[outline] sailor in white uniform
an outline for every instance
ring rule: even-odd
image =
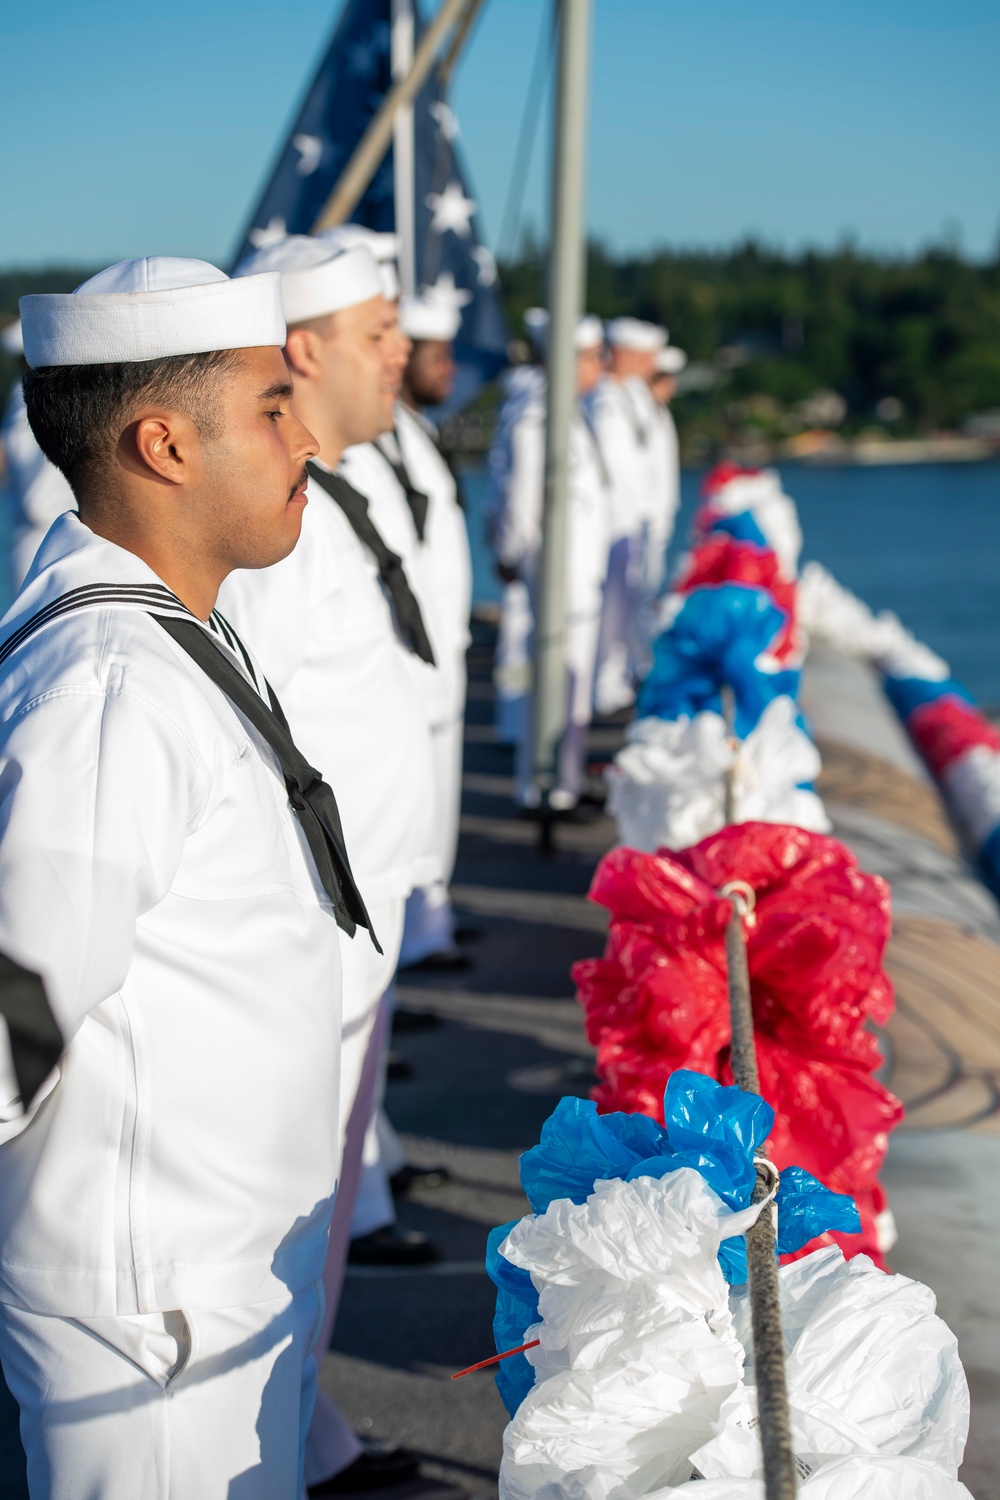
[[[425,613],[446,700],[440,724],[435,726],[433,737],[438,814],[436,851],[442,868],[439,881],[414,891],[408,900],[401,958],[404,964],[452,957],[455,951],[454,922],[448,890],[457,855],[462,784],[463,743],[472,596],[472,564],[467,527],[454,476],[441,450],[438,430],[421,409],[441,405],[452,393],[455,369],[451,346],[461,321],[457,310],[423,298],[402,298],[399,308],[400,327],[412,344],[395,413],[395,430],[379,440],[407,494],[419,542],[415,562],[414,584]]]
[[[517,573],[497,560],[496,569],[503,587],[493,670],[496,733],[500,743],[516,745],[522,736],[524,712],[531,681],[530,641],[532,621],[528,589]],[[545,377],[538,350],[532,345],[537,362],[517,365],[504,372],[499,379],[503,395],[488,456],[491,490],[486,512],[486,536],[495,554],[498,519],[504,511],[512,464],[511,437],[521,411],[531,400],[544,399]],[[532,322],[530,309],[524,320],[531,344]]]
[[[680,461],[677,429],[670,407],[678,388],[678,377],[687,365],[687,353],[668,342],[656,355],[654,372],[650,382],[650,390],[659,413],[660,426],[656,439],[656,449],[667,487],[667,513],[675,517],[680,505]]]
[[[393,428],[372,445],[350,449],[342,460],[343,473],[370,502],[372,515],[389,544],[400,553],[420,605],[434,649],[433,669],[413,658],[410,669],[426,706],[434,750],[436,811],[434,852],[442,872],[438,880],[413,892],[408,900],[400,960],[402,967],[418,963],[462,964],[454,939],[454,918],[447,888],[457,852],[469,617],[471,606],[471,561],[466,530],[453,479],[427,423],[403,403],[398,403]],[[319,238],[338,249],[364,244],[377,260],[385,298],[402,310],[398,270],[399,236],[347,223],[322,232]],[[444,319],[445,334],[435,342],[450,345],[459,324],[456,312],[428,300],[408,298],[409,308],[422,308],[424,318],[436,317],[435,332]],[[404,369],[411,352],[410,336],[399,316],[397,351]],[[391,1171],[403,1163],[401,1149],[393,1142]],[[374,1134],[365,1148],[369,1166],[375,1164]],[[391,1128],[383,1118],[382,1140],[392,1142]]]
[[[378,266],[383,294],[387,301],[397,303],[402,292],[397,268],[400,246],[400,237],[392,232],[380,232],[355,223],[346,223],[321,231],[317,237],[333,251],[339,252],[363,246],[372,254]]]
[[[596,438],[579,401],[571,431],[566,572],[567,725],[560,747],[557,781],[549,801],[556,810],[567,811],[576,805],[586,782],[586,730],[592,715],[594,669],[611,522],[608,478]],[[527,589],[534,614],[541,554],[545,447],[545,394],[543,389],[523,405],[511,434],[511,465],[504,506],[498,518],[495,537],[498,561],[520,577]],[[603,327],[595,316],[580,318],[576,331],[578,397],[583,398],[602,376]],[[530,714],[522,715],[517,760],[518,801],[529,807],[538,804],[531,778]],[[544,324],[539,323],[535,334],[544,345]]]
[[[8,541],[9,574],[7,600],[16,594],[29,570],[40,543],[54,520],[76,504],[72,491],[63,474],[44,457],[28,424],[20,380],[11,390],[0,433],[6,467],[4,494]],[[6,353],[23,357],[21,322],[17,319],[0,333],[0,342]]]
[[[431,853],[450,874],[457,846],[465,678],[460,686],[461,706],[456,714],[447,712],[446,699],[452,654],[441,634],[442,611],[437,592],[438,579],[428,575],[429,551],[414,528],[426,497],[414,484],[403,461],[397,432],[384,434],[377,449],[366,443],[348,451],[342,461],[342,470],[366,497],[382,531],[402,557],[434,646],[435,670],[429,672],[414,656],[409,664],[430,720],[434,756],[436,809]],[[404,1172],[411,1177],[426,1175],[407,1162],[405,1151],[385,1112],[386,1046],[375,1109],[364,1143],[361,1172],[352,1224],[351,1257],[384,1256],[391,1260],[430,1254],[429,1246],[405,1245],[395,1233],[390,1179]],[[400,964],[419,962],[460,968],[468,962],[455,946],[453,914],[445,877],[416,888],[407,900]],[[401,292],[398,270],[399,236],[349,222],[321,232],[319,238],[337,251],[364,245],[377,261],[384,298],[398,310]],[[391,337],[400,376],[410,355],[410,341],[398,323]],[[442,506],[436,503],[434,517],[426,524],[439,545],[449,528],[442,524]],[[386,472],[386,461],[393,467],[398,483]],[[386,997],[392,1009],[395,992],[392,988]],[[449,620],[445,601],[443,621]]]
[[[433,770],[427,719],[408,664],[415,644],[431,655],[419,610],[398,557],[386,547],[363,500],[336,471],[345,446],[372,439],[391,424],[401,367],[391,335],[397,314],[384,298],[378,266],[364,245],[338,253],[322,240],[298,236],[257,252],[238,269],[238,276],[267,268],[280,271],[288,334],[285,354],[294,384],[293,409],[316,432],[320,455],[311,468],[301,543],[289,557],[270,570],[236,573],[225,584],[223,608],[256,650],[306,753],[325,766],[338,786],[348,846],[383,949],[381,956],[358,948],[344,953],[344,1033],[340,1125],[345,1143],[325,1274],[326,1308],[320,1347],[326,1349],[338,1304],[361,1169],[362,1151],[378,1089],[386,1013],[381,1001],[397,963],[407,895],[435,877]],[[364,1450],[331,1403],[321,1396],[308,1445],[306,1477],[317,1495],[325,1482],[353,1467],[358,1486],[394,1477],[404,1460],[382,1462]],[[391,1196],[385,1186],[373,1228],[395,1219]]]
[[[674,345],[668,343],[656,354],[654,372],[650,380],[650,387],[655,403],[663,410],[668,409],[678,389],[678,378],[687,365],[688,357],[685,351]]]
[[[677,503],[676,483],[672,479],[663,425],[649,388],[657,354],[668,341],[664,328],[632,318],[618,318],[606,325],[611,367],[588,401],[590,414],[612,482],[612,535],[598,653],[596,705],[601,713],[611,713],[633,702],[635,680],[648,670],[652,605],[664,578],[666,548],[672,531]]]
[[[316,1392],[312,1348],[322,1317],[322,1273],[335,1180],[341,1017],[340,932],[370,949],[366,912],[350,874],[332,793],[293,744],[251,653],[214,609],[220,582],[235,567],[267,567],[292,551],[302,526],[307,464],[318,445],[290,410],[279,277],[264,275],[233,281],[205,262],[159,257],[117,264],[71,294],[22,297],[28,418],[44,452],[67,475],[80,508],[52,525],[28,581],[0,628],[0,949],[42,976],[66,1047],[63,1059],[33,1101],[19,1097],[17,1041],[0,1043],[0,1358],[20,1410],[31,1500],[300,1500],[303,1441]]]

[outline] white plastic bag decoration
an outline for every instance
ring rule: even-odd
[[[756,728],[732,751],[721,716],[710,711],[673,720],[649,718],[634,721],[627,730],[627,742],[605,775],[609,786],[609,810],[617,821],[620,843],[648,852],[664,847],[678,849],[690,846],[723,826],[723,776],[735,764],[735,820],[787,823],[819,833],[831,830],[821,799],[812,789],[799,784],[813,781],[820,771],[820,757],[813,743],[796,722],[797,710],[793,699],[782,695],[767,705]]]
[[[529,1354],[536,1380],[506,1430],[500,1480],[500,1500],[764,1500],[747,1288],[726,1288],[716,1256],[721,1239],[745,1232],[757,1209],[731,1214],[697,1171],[686,1167],[663,1176],[598,1182],[585,1204],[556,1198],[545,1213],[520,1220],[501,1247],[505,1259],[531,1272],[542,1318],[524,1334],[541,1342]],[[884,1274],[862,1255],[846,1263],[837,1248],[825,1248],[780,1270],[790,1409],[802,1500],[972,1500],[956,1477],[967,1434],[970,1400],[954,1337],[935,1313],[932,1292],[905,1277]]]
[[[524,1334],[542,1342],[527,1355],[536,1370],[535,1385],[521,1403],[505,1433],[500,1492],[502,1499],[628,1500],[690,1476],[689,1453],[709,1437],[724,1401],[739,1386],[744,1349],[735,1335],[725,1282],[717,1258],[720,1240],[746,1231],[759,1209],[731,1212],[696,1170],[685,1167],[664,1176],[599,1182],[584,1205],[557,1198],[544,1214],[523,1218],[502,1244],[505,1259],[529,1270],[540,1293],[541,1321]]]
[[[920,1459],[873,1456],[841,1458],[799,1483],[798,1500],[973,1500],[970,1491],[961,1482],[946,1475],[936,1466]],[[672,1500],[675,1496],[687,1500],[765,1500],[763,1479],[743,1480],[727,1478],[704,1482],[698,1481],[661,1491],[655,1500]]]
[[[800,624],[809,638],[830,646],[846,655],[869,659],[886,675],[894,677],[915,677],[932,681],[945,680],[949,675],[949,667],[939,656],[916,639],[892,612],[884,611],[877,614],[815,561],[805,565],[799,580],[797,599]]]
[[[969,1394],[954,1335],[935,1313],[935,1298],[928,1288],[903,1276],[883,1274],[863,1255],[846,1262],[837,1248],[826,1248],[781,1269],[782,1318],[787,1354],[786,1369],[795,1452],[803,1478],[840,1459],[860,1455],[918,1459],[934,1466],[942,1476],[954,1481],[963,1455],[969,1420]],[[690,1456],[697,1473],[707,1479],[762,1477],[763,1469],[757,1432],[749,1301],[745,1287],[731,1293],[736,1330],[748,1353],[743,1386],[725,1403],[715,1437]]]

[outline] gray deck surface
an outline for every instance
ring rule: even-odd
[[[440,1027],[396,1039],[415,1067],[413,1079],[389,1085],[389,1111],[417,1163],[450,1165],[454,1182],[401,1205],[401,1221],[432,1234],[447,1256],[439,1267],[410,1273],[352,1271],[321,1379],[361,1432],[409,1444],[425,1456],[425,1479],[394,1493],[394,1500],[465,1494],[494,1497],[506,1415],[488,1371],[452,1383],[451,1372],[491,1354],[493,1290],[481,1268],[488,1229],[525,1211],[517,1176],[517,1155],[537,1140],[540,1126],[562,1094],[587,1091],[591,1062],[568,974],[571,961],[602,951],[603,914],[584,900],[596,860],[614,839],[610,821],[559,830],[557,853],[547,858],[537,853],[535,828],[512,813],[511,753],[494,743],[489,682],[490,632],[479,626],[471,660],[463,828],[454,894],[462,916],[483,930],[471,971],[452,977],[409,978],[400,988],[403,1005],[432,1008],[443,1018]],[[929,1282],[940,1294],[942,1312],[959,1331],[976,1401],[973,1456],[965,1476],[977,1500],[1000,1500],[1000,1346],[995,1279],[1000,1216],[996,1169],[1000,1164],[1000,1138],[945,1132],[899,1134],[886,1174],[902,1237],[893,1266]],[[9,1411],[0,1415],[0,1500],[19,1500],[26,1494],[16,1433]],[[608,758],[621,736],[605,725],[592,734],[592,760]]]

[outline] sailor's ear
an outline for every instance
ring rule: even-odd
[[[316,330],[308,326],[299,326],[287,331],[284,353],[286,362],[293,375],[308,379],[317,377],[323,369],[322,350],[322,341]]]
[[[125,467],[142,472],[147,479],[154,478],[169,484],[179,485],[192,480],[200,469],[201,443],[193,420],[184,413],[169,409],[156,409],[140,416],[123,432],[118,445],[119,459]]]

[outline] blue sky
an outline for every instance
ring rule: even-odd
[[[866,245],[894,252],[955,235],[972,256],[992,254],[1000,238],[1000,88],[1000,6],[981,0],[844,0],[836,7],[809,0],[767,0],[754,8],[732,0],[595,0],[588,218],[590,229],[618,250],[667,245],[725,245],[751,231],[786,247],[832,243],[849,233]],[[134,0],[8,0],[0,9],[0,134],[0,264],[92,263],[148,252],[194,254],[225,261],[340,6],[327,0],[175,0],[139,7]],[[488,0],[454,95],[472,173],[492,242],[500,231],[518,127],[542,12],[542,0]],[[528,217],[544,225],[547,131],[540,131],[526,201]]]

